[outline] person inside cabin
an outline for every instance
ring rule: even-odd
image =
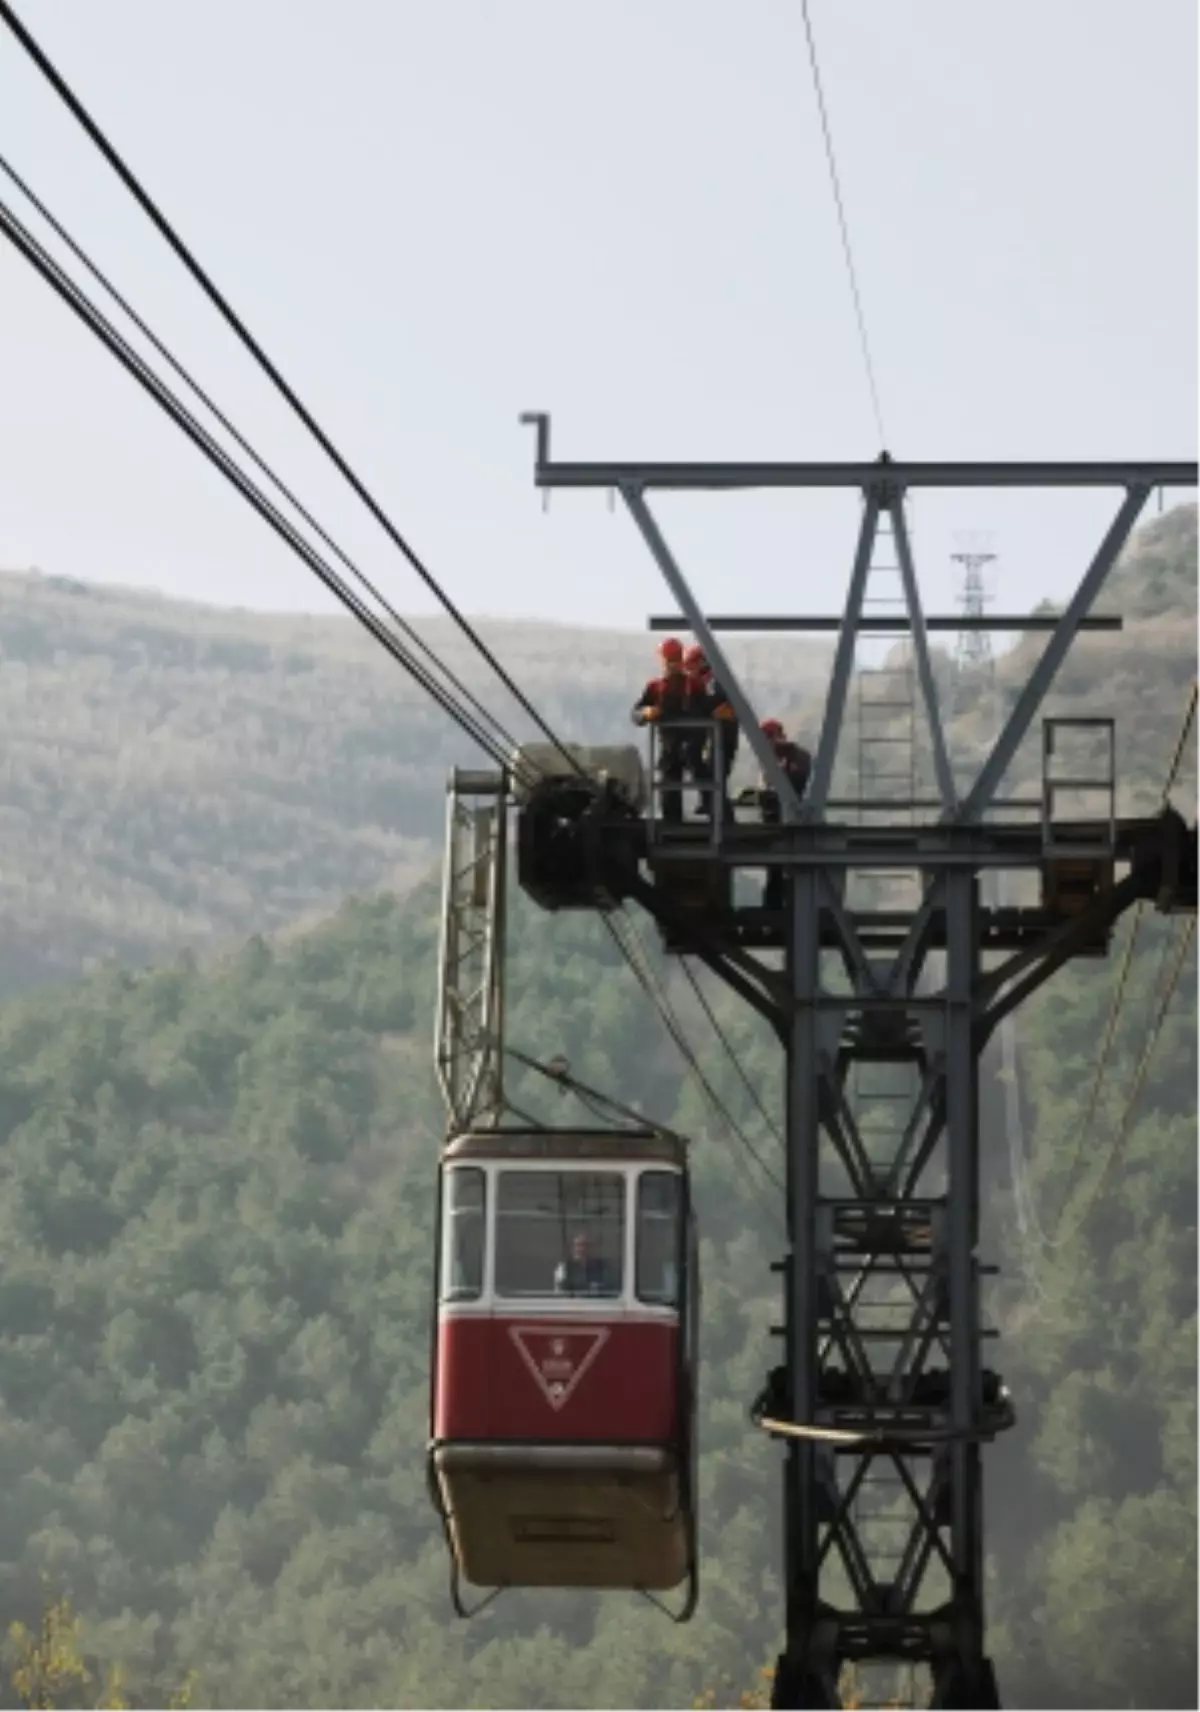
[[[811,754],[803,747],[788,739],[782,723],[776,718],[762,720],[760,729],[771,743],[777,760],[798,796],[802,799],[809,780],[812,762]],[[760,801],[764,826],[778,824],[782,818],[778,795],[764,776],[760,776]],[[774,910],[783,909],[784,900],[784,881],[782,868],[772,867],[768,873],[763,899],[763,907]]]
[[[557,1294],[616,1294],[617,1282],[613,1267],[608,1260],[594,1252],[590,1236],[586,1230],[577,1230],[571,1240],[569,1254],[556,1268],[554,1276],[554,1289]]]
[[[685,768],[692,761],[687,732],[672,732],[670,726],[692,712],[691,696],[692,686],[684,667],[682,645],[675,637],[667,637],[658,648],[663,675],[649,680],[632,710],[633,722],[638,725],[654,723],[659,726],[658,753],[658,774],[662,789],[662,818],[665,823],[678,824],[682,819],[682,782]]]
[[[693,713],[721,721],[721,767],[724,785],[723,812],[726,819],[733,819],[733,811],[728,792],[728,781],[737,753],[739,730],[735,712],[722,687],[716,680],[702,647],[694,645],[685,652],[683,661],[690,685],[689,700]],[[713,732],[700,731],[690,736],[690,755],[692,775],[702,785],[714,779],[716,741]],[[701,790],[700,813],[707,818],[712,814],[711,791]]]

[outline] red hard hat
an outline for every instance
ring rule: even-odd
[[[703,647],[698,644],[693,644],[684,652],[683,663],[686,669],[693,672],[708,671],[709,667]]]
[[[769,718],[762,721],[760,728],[765,735],[774,740],[784,737],[784,728],[780,721],[774,718]]]
[[[683,656],[683,649],[679,640],[673,637],[666,637],[659,646],[658,652],[661,659],[667,663],[681,663]]]

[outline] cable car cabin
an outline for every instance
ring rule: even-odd
[[[500,1131],[464,1135],[447,1144],[442,1159],[439,1276],[433,1370],[430,1471],[434,1498],[443,1516],[456,1573],[478,1586],[667,1590],[689,1580],[689,1615],[696,1585],[693,1441],[697,1270],[684,1145],[652,1133]]]

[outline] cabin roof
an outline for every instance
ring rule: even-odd
[[[579,1163],[594,1159],[608,1163],[660,1162],[682,1169],[688,1164],[686,1142],[648,1129],[624,1131],[575,1129],[559,1131],[536,1129],[506,1129],[493,1131],[470,1132],[449,1138],[443,1149],[443,1162],[497,1160],[536,1160],[550,1165],[556,1161]]]

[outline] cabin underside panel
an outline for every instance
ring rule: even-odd
[[[476,1586],[670,1590],[686,1579],[690,1562],[690,1525],[676,1459],[670,1451],[616,1446],[607,1454],[592,1446],[585,1457],[572,1457],[570,1446],[555,1454],[532,1447],[497,1457],[498,1446],[442,1445],[434,1453],[434,1469],[452,1544],[463,1578]]]

